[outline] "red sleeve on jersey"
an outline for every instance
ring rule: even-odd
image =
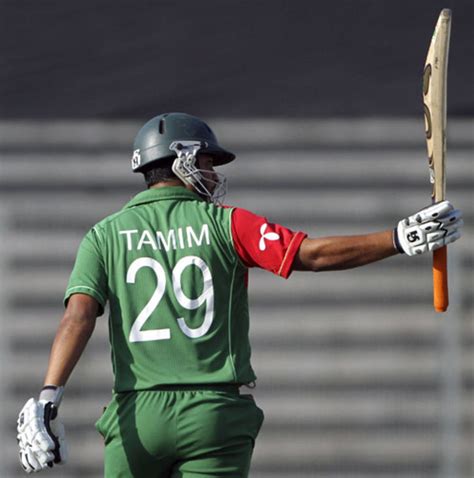
[[[258,267],[270,271],[287,279],[291,273],[293,261],[302,241],[308,235],[302,232],[294,232],[283,226],[271,223],[264,217],[259,216],[243,209],[237,208],[233,210],[231,227],[235,250],[244,265],[248,267]]]

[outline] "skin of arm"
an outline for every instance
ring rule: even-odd
[[[329,271],[349,269],[365,265],[395,255],[399,253],[393,243],[393,230],[389,230],[365,235],[327,237],[319,238],[308,238],[304,239],[295,258],[293,266],[293,270],[305,271]]]
[[[83,294],[75,294],[70,297],[66,310],[57,330],[55,338],[51,350],[47,372],[45,378],[44,385],[49,385],[64,386],[81,355],[95,327],[97,317],[99,310],[99,305],[97,301],[89,295]]]

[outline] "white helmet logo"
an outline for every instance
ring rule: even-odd
[[[271,232],[265,233],[266,230],[269,224],[265,223],[261,226],[260,231],[261,237],[259,243],[259,248],[262,252],[266,250],[266,245],[265,240],[274,241],[275,241],[281,238],[280,237],[277,233]]]
[[[137,150],[134,150],[132,159],[131,161],[133,170],[139,167],[141,163],[140,149],[135,149]]]

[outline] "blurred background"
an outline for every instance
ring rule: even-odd
[[[143,122],[164,111],[183,111],[204,118],[214,128],[221,143],[239,155],[237,161],[223,168],[230,182],[226,203],[243,207],[313,236],[362,233],[393,227],[399,219],[430,203],[421,93],[421,78],[428,46],[440,9],[453,8],[448,97],[448,197],[464,211],[466,225],[463,239],[449,250],[451,306],[444,316],[432,312],[431,258],[396,257],[358,270],[310,275],[296,272],[288,282],[257,270],[250,274],[252,359],[259,379],[254,395],[267,416],[255,449],[251,478],[473,478],[474,470],[473,186],[474,80],[473,4],[471,0],[370,0],[319,2],[307,0],[280,1],[84,1],[79,2],[0,0],[0,358],[1,399],[0,416],[0,477],[23,477],[16,457],[15,420],[24,402],[41,388],[52,338],[62,311],[62,298],[80,240],[92,225],[121,207],[144,186],[141,176],[129,172],[133,138]],[[70,444],[70,464],[48,472],[60,478],[102,476],[102,442],[93,425],[110,398],[112,381],[106,321],[104,316],[68,385],[61,411]]]

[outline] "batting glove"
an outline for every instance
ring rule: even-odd
[[[67,450],[64,427],[58,417],[58,409],[63,393],[63,387],[47,386],[41,392],[38,400],[31,398],[25,404],[18,417],[17,426],[20,464],[27,473],[38,472],[55,464],[64,464],[67,460]]]
[[[423,209],[411,216],[400,221],[394,231],[393,237],[395,246],[399,252],[404,253],[410,256],[421,254],[429,251],[433,251],[457,240],[461,237],[461,228],[464,223],[462,219],[462,212],[454,208],[450,202],[446,200],[432,205]]]

